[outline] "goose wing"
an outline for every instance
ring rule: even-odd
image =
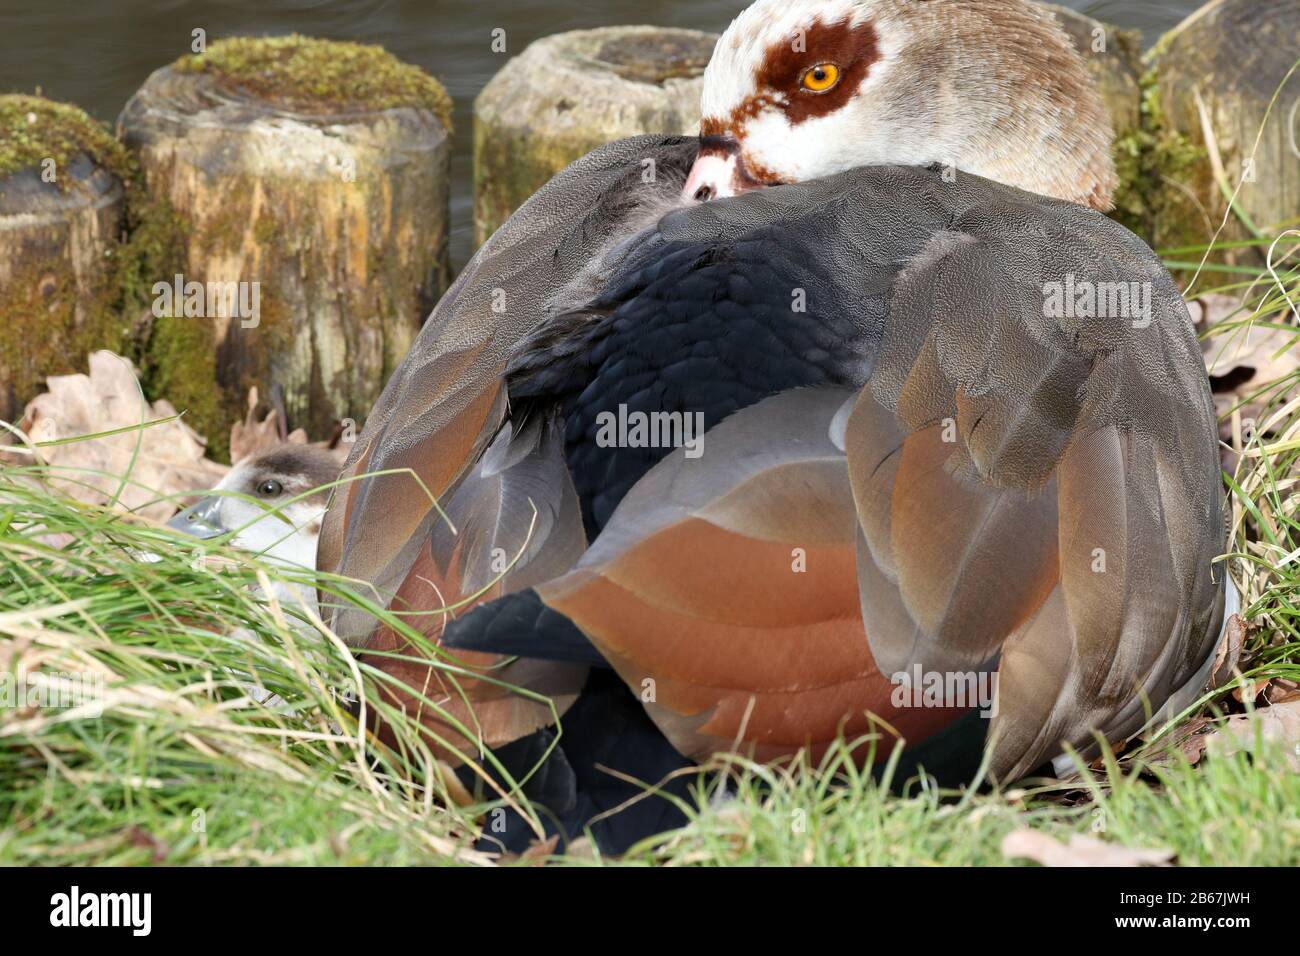
[[[600,280],[589,272],[592,263],[617,260],[612,244],[677,196],[696,149],[694,140],[650,135],[609,144],[575,163],[539,192],[484,245],[436,307],[408,356],[395,371],[352,449],[320,534],[318,568],[356,583],[368,598],[409,615],[405,621],[436,643],[448,623],[477,605],[562,572],[582,553],[585,542],[553,417],[507,423],[506,362],[519,340],[553,314],[555,304]],[[447,757],[457,761],[472,742],[498,746],[552,722],[582,688],[586,667],[466,652],[450,661],[460,674],[429,666],[409,641],[356,607],[333,607],[329,622],[344,639],[373,653],[371,662],[389,675],[392,702],[429,715],[436,703],[440,717],[426,717]],[[524,698],[505,687],[525,687],[555,702]]]
[[[860,356],[863,380],[848,391],[789,391],[748,406],[709,431],[698,461],[677,450],[662,460],[628,493],[574,571],[537,589],[545,602],[572,620],[638,692],[674,744],[696,756],[741,742],[763,755],[785,752],[861,728],[867,711],[885,719],[914,741],[934,734],[954,720],[951,697],[915,711],[916,696],[896,694],[902,674],[967,688],[979,674],[996,670],[995,714],[989,725],[995,774],[1010,778],[1030,771],[1069,744],[1087,749],[1095,731],[1116,742],[1139,730],[1159,708],[1181,707],[1200,689],[1222,621],[1223,591],[1211,565],[1222,549],[1223,525],[1214,413],[1190,319],[1175,285],[1152,253],[1126,230],[1094,212],[965,176],[954,185],[933,170],[873,169],[668,216],[658,229],[670,241],[730,247],[777,227],[784,233],[773,257],[836,259],[836,289],[810,290],[810,310],[854,310],[879,326]],[[719,290],[763,280],[712,275]],[[772,288],[769,295],[788,303],[790,290]],[[690,294],[689,275],[669,284]]]
[[[589,287],[602,315],[635,339],[637,314],[738,316],[735,289],[781,301],[791,323],[790,290],[771,280],[817,262],[822,280],[807,290],[810,314],[864,331],[845,354],[803,358],[836,366],[822,387],[749,394],[725,420],[711,422],[702,458],[674,450],[635,478],[571,569],[571,533],[545,571],[513,591],[532,610],[492,620],[538,619],[536,599],[577,627],[638,695],[679,750],[697,756],[739,744],[767,757],[825,743],[883,718],[911,741],[940,737],[969,707],[899,693],[899,673],[951,679],[996,672],[993,772],[1007,778],[1031,770],[1069,744],[1086,747],[1095,731],[1118,740],[1197,691],[1221,624],[1223,597],[1211,566],[1221,549],[1222,516],[1213,409],[1189,318],[1172,279],[1136,237],[1094,212],[963,175],[955,184],[935,170],[872,168],[668,214],[629,243],[610,243],[610,222],[632,223],[668,191],[642,188],[646,151],[659,149],[660,168],[685,168],[690,147],[642,142],[583,162],[602,171],[608,209],[597,217],[562,208],[512,225],[526,254],[494,263],[491,245],[457,284],[388,391],[353,456],[353,472],[409,466],[435,491],[458,493],[519,396],[507,369],[534,377],[523,406],[536,412],[574,354],[571,304]],[[335,504],[325,565],[396,591],[435,532],[428,499],[371,477]],[[570,638],[551,656],[543,627],[532,644],[512,634],[509,653],[582,661]],[[563,174],[550,188],[556,207],[590,208],[590,186]],[[474,303],[495,288],[527,314],[492,314]],[[653,376],[659,339],[633,343],[639,374]],[[588,450],[573,432],[565,435],[569,472]],[[584,375],[617,377],[629,364],[588,365]],[[704,379],[685,395],[716,398],[722,384]],[[525,348],[548,349],[557,366],[519,356]],[[764,262],[731,252],[761,244]],[[457,646],[491,653],[490,638]],[[699,270],[708,269],[710,292],[701,299]]]

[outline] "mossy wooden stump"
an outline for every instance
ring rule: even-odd
[[[1300,4],[1293,0],[1213,0],[1161,39],[1150,55],[1156,72],[1159,105],[1165,124],[1206,156],[1166,187],[1155,238],[1158,247],[1203,245],[1216,234],[1228,210],[1227,197],[1242,183],[1236,202],[1241,214],[1233,213],[1220,241],[1250,238],[1254,228],[1267,237],[1300,218],[1300,75],[1291,76],[1265,121],[1272,100],[1300,54]],[[1266,249],[1235,250],[1224,255],[1225,261],[1260,264]]]
[[[569,32],[539,39],[503,66],[476,99],[474,137],[475,240],[481,245],[518,207],[566,165],[600,145],[624,137],[650,133],[693,134],[698,131],[703,73],[718,36],[697,31],[654,27],[628,26]]]
[[[114,311],[116,259],[124,214],[124,181],[129,177],[129,159],[107,129],[75,107],[32,96],[0,96],[0,420],[17,422],[25,405],[39,391],[46,376],[76,371],[89,351],[100,347],[120,349],[125,329]]]
[[[342,419],[363,420],[448,282],[450,100],[437,81],[377,47],[293,37],[223,40],[154,73],[127,105],[118,122],[120,137],[137,156],[149,195],[168,202],[183,230],[182,281],[163,273],[154,306],[155,326],[169,326],[166,362],[195,359],[199,374],[189,377],[188,388],[204,389],[202,351],[208,350],[227,424],[243,417],[246,390],[256,384],[268,396],[272,385],[282,386],[289,424],[320,437]],[[181,383],[186,374],[162,368],[160,377]],[[187,404],[183,395],[167,396],[180,407]]]

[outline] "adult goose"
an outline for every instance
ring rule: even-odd
[[[491,678],[451,689],[394,634],[354,611],[334,615],[337,629],[422,696],[441,700],[478,740],[496,748],[544,729],[588,688],[607,694],[611,668],[676,752],[693,761],[733,749],[771,760],[884,726],[929,750],[932,767],[986,753],[995,780],[1028,774],[1065,750],[1128,739],[1160,712],[1185,706],[1203,687],[1225,616],[1225,583],[1213,564],[1225,537],[1214,412],[1192,326],[1177,287],[1144,243],[1102,214],[1114,188],[1109,125],[1082,61],[1048,13],[1023,0],[758,0],[722,35],[704,79],[702,138],[644,137],[612,143],[575,162],[532,198],[479,252],[433,314],[357,440],[322,532],[320,567],[372,585],[457,660]],[[996,674],[998,694],[984,721],[961,696],[899,693],[918,677]],[[503,693],[498,682],[520,683],[553,699],[551,706]],[[447,749],[473,753],[463,736],[431,721]]]

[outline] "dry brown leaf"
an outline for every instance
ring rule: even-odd
[[[1253,748],[1257,730],[1265,741],[1275,741],[1280,744],[1292,769],[1300,773],[1300,700],[1293,700],[1257,710],[1250,714],[1234,717],[1224,723],[1219,731],[1213,734],[1209,746],[1211,754],[1215,756],[1227,756]]]
[[[237,464],[246,459],[269,451],[283,444],[300,445],[313,444],[318,447],[337,452],[340,464],[346,459],[347,449],[339,447],[339,438],[344,433],[341,425],[336,426],[334,435],[323,441],[311,443],[305,429],[297,428],[285,435],[284,414],[282,405],[273,406],[264,417],[259,419],[257,411],[260,401],[258,389],[254,387],[248,392],[246,420],[234,424],[231,429],[230,438],[231,461]]]
[[[47,381],[49,391],[33,399],[27,406],[20,426],[34,442],[60,440],[125,428],[133,429],[118,435],[41,447],[40,455],[49,468],[47,483],[79,501],[102,505],[110,502],[130,469],[130,479],[121,489],[116,506],[158,520],[166,520],[179,508],[179,501],[157,501],[158,497],[212,488],[228,469],[206,459],[203,439],[180,420],[139,430],[140,423],[173,418],[177,411],[163,400],[150,404],[142,397],[130,362],[106,350],[89,355],[89,373],[50,377]]]
[[[1222,463],[1226,470],[1235,471],[1238,457],[1236,451],[1248,443],[1268,412],[1271,394],[1254,398],[1270,384],[1293,374],[1300,366],[1300,348],[1296,329],[1278,329],[1257,325],[1242,325],[1213,334],[1214,327],[1248,314],[1238,299],[1214,293],[1189,303],[1188,307],[1200,333],[1212,332],[1201,340],[1205,364],[1211,382],[1216,412],[1220,420],[1220,438],[1224,445]]]
[[[1275,705],[1300,701],[1300,682],[1293,681],[1279,678],[1274,680],[1266,692],[1266,697],[1271,705]]]
[[[308,444],[308,438],[305,430],[297,429],[286,435],[279,409],[274,407],[260,420],[257,415],[260,398],[258,388],[251,387],[247,400],[247,413],[244,421],[235,423],[231,428],[230,439],[231,461],[237,464],[245,459],[270,450],[282,444]]]
[[[128,829],[126,836],[129,843],[134,846],[150,850],[152,862],[156,864],[165,862],[170,855],[171,850],[168,844],[160,838],[147,831],[137,824]]]
[[[1197,716],[1182,723],[1172,731],[1168,745],[1152,754],[1141,756],[1141,769],[1144,771],[1151,767],[1168,766],[1173,762],[1173,754],[1179,751],[1192,766],[1199,763],[1205,753],[1210,735],[1208,728],[1212,725],[1209,717]]]
[[[559,835],[557,834],[545,840],[534,840],[519,858],[524,861],[534,861],[538,863],[542,863],[554,856],[559,843]]]
[[[259,402],[258,388],[254,387],[249,390],[245,420],[232,425],[230,435],[230,453],[232,462],[238,463],[244,459],[274,445],[280,444],[283,440],[276,410],[272,409],[264,418],[259,420],[256,413]]]
[[[1249,327],[1244,326],[1206,339],[1203,346],[1207,371],[1211,378],[1214,392],[1218,395],[1233,395],[1240,399],[1258,392],[1262,386],[1290,375],[1300,368],[1300,347],[1296,329],[1285,330],[1256,325]]]
[[[1002,841],[1001,850],[1006,859],[1028,859],[1048,867],[1129,867],[1169,865],[1174,857],[1173,851],[1161,849],[1136,849],[1109,844],[1080,834],[1071,835],[1068,845],[1043,832],[1022,828],[1008,834]]]
[[[595,846],[588,837],[583,836],[570,841],[567,846],[565,856],[571,860],[596,861],[600,858]]]
[[[1261,680],[1246,683],[1233,690],[1232,695],[1238,702],[1245,704],[1252,704],[1270,685],[1272,679],[1266,678]]]
[[[1202,731],[1210,724],[1209,719],[1201,717],[1191,721],[1184,732],[1178,736],[1176,743],[1191,766],[1197,765],[1205,754],[1211,734]]]
[[[534,839],[522,853],[506,853],[501,856],[499,862],[503,864],[521,864],[531,866],[544,866],[554,857],[559,843],[559,834],[544,840]]]
[[[1217,293],[1211,293],[1200,297],[1187,303],[1188,310],[1198,333],[1202,334],[1215,325],[1230,319],[1239,313],[1244,313],[1244,306],[1239,298]]]
[[[1209,689],[1218,689],[1224,686],[1234,678],[1234,672],[1238,664],[1243,643],[1251,628],[1240,615],[1232,615],[1228,620],[1224,635],[1217,650],[1215,664],[1209,684]]]

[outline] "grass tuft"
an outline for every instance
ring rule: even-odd
[[[220,542],[197,541],[120,511],[83,505],[44,488],[37,468],[0,466],[0,779],[0,864],[485,862],[471,847],[484,813],[514,799],[505,791],[489,806],[460,806],[464,793],[434,754],[430,732],[386,703],[380,690],[395,681],[353,656],[306,603],[263,599],[276,584],[306,591],[320,584],[329,600],[371,607],[341,581],[322,579],[232,550]],[[387,745],[361,729],[356,699],[385,722]],[[419,635],[380,610],[385,622],[421,643]],[[452,682],[457,668],[438,662]]]

